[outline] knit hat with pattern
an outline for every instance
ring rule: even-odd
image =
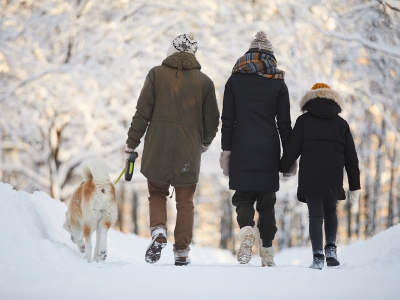
[[[326,88],[331,89],[330,86],[324,83],[317,83],[313,85],[312,90],[320,89],[322,88]]]
[[[175,53],[179,52],[190,53],[194,55],[195,55],[198,49],[198,46],[195,34],[191,32],[188,34],[182,34],[176,37],[172,42],[172,43],[169,48],[167,53],[167,57]]]
[[[256,39],[254,39],[250,45],[249,49],[253,49],[264,50],[273,53],[273,48],[271,42],[267,39],[267,35],[262,31],[260,31],[255,35]]]

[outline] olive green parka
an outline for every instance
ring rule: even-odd
[[[202,150],[202,145],[209,146],[216,134],[219,123],[219,112],[216,99],[214,85],[210,78],[200,71],[201,66],[193,54],[179,52],[167,57],[162,64],[151,69],[148,74],[141,92],[128,134],[127,145],[134,150],[140,144],[140,140],[146,132],[141,168],[141,173],[148,179],[156,183],[165,184],[169,183],[173,186],[189,186],[198,183]]]

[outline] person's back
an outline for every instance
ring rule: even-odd
[[[348,123],[338,114],[341,112],[342,103],[341,99],[337,93],[329,88],[319,89],[309,91],[303,98],[300,104],[301,108],[305,113],[298,118],[290,139],[280,163],[280,171],[285,172],[291,167],[291,163],[301,154],[299,177],[298,197],[299,201],[305,202],[305,197],[310,196],[329,196],[339,200],[344,200],[345,196],[343,188],[343,168],[346,167],[351,191],[359,188],[359,174],[357,154],[356,154],[353,140]]]
[[[279,188],[280,133],[283,146],[288,141],[291,130],[289,97],[287,88],[283,79],[272,80],[253,74],[236,73],[231,75],[226,85],[226,94],[225,98],[229,97],[228,92],[232,93],[234,99],[235,117],[235,125],[232,137],[223,132],[222,147],[232,151],[230,165],[230,188],[234,190],[247,191],[261,191],[276,192]],[[225,103],[224,108],[223,120],[228,118],[229,103]],[[231,147],[228,146],[231,139]]]
[[[175,186],[177,207],[177,219],[174,233],[175,241],[174,248],[175,265],[186,265],[191,262],[188,256],[192,239],[194,211],[193,199],[200,170],[201,154],[208,149],[216,134],[219,122],[219,114],[213,82],[204,74],[200,71],[201,67],[195,56],[197,49],[197,42],[193,33],[180,35],[173,40],[167,53],[167,57],[160,66],[152,68],[146,78],[128,134],[126,154],[130,155],[139,144],[140,140],[147,130],[142,159],[141,171],[148,180],[149,198],[150,227],[152,240],[146,252],[145,259],[147,263],[156,263],[160,258],[162,249],[167,243],[166,234],[167,212],[166,203],[170,185]]]
[[[280,169],[282,173],[287,172],[300,155],[299,181],[297,195],[299,201],[307,203],[309,211],[309,229],[313,252],[313,262],[310,268],[321,269],[324,265],[324,249],[328,266],[336,266],[340,264],[336,254],[336,243],[338,222],[336,213],[337,205],[337,200],[345,200],[346,196],[343,187],[343,168],[347,170],[351,201],[358,198],[360,186],[360,175],[355,147],[348,123],[338,115],[341,111],[343,105],[340,96],[326,84],[318,83],[313,86],[312,90],[307,92],[300,103],[301,110],[305,113],[298,118],[294,127],[280,163]],[[325,247],[323,248],[322,225],[324,221],[325,232]]]
[[[141,172],[148,178],[155,182],[163,184],[169,183],[174,186],[189,186],[197,183],[199,174],[202,149],[202,145],[208,147],[215,136],[219,115],[215,97],[214,85],[207,75],[200,71],[201,66],[193,54],[178,52],[167,57],[161,65],[150,70],[148,77],[151,82],[151,86],[148,91],[144,90],[141,98],[147,103],[142,114],[149,114],[150,105],[154,98],[154,105],[149,126],[146,135],[142,161]],[[137,126],[132,126],[133,131],[128,132],[128,142],[137,140]],[[132,124],[141,123],[141,119],[134,119]],[[138,102],[138,112],[140,107]]]
[[[260,255],[263,266],[274,266],[275,249],[272,243],[277,230],[276,226],[274,208],[276,201],[276,196],[275,192],[279,190],[279,164],[281,143],[284,148],[290,136],[291,128],[289,94],[284,79],[284,71],[278,69],[272,46],[265,33],[260,30],[250,45],[249,50],[241,57],[237,61],[233,68],[232,73],[225,86],[222,119],[222,130],[221,145],[223,151],[220,158],[220,163],[224,175],[229,176],[229,188],[236,191],[232,198],[232,203],[236,207],[237,219],[240,228],[239,237],[241,243],[237,255],[239,263],[244,264],[250,262],[252,247],[255,241],[254,220],[254,203],[259,214],[258,226],[262,243],[260,250]]]

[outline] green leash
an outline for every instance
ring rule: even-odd
[[[124,173],[125,173],[126,169],[127,168],[124,168],[118,178],[114,184],[115,185],[118,183]]]

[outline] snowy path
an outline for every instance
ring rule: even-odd
[[[229,252],[216,249],[208,249],[193,247],[191,254],[193,264],[187,267],[173,267],[172,247],[170,243],[164,251],[161,259],[156,265],[149,265],[144,262],[144,254],[148,241],[134,235],[111,231],[109,237],[109,251],[108,260],[103,263],[86,263],[61,226],[64,220],[65,206],[43,193],[30,194],[13,191],[11,186],[0,183],[0,239],[0,299],[202,299],[249,299],[257,297],[264,299],[400,299],[400,224],[379,234],[370,240],[353,244],[341,250],[339,256],[342,266],[336,269],[312,270],[308,268],[311,258],[310,249],[296,248],[280,252],[276,258],[277,268],[260,268],[258,257],[254,257],[248,266],[240,266]]]

